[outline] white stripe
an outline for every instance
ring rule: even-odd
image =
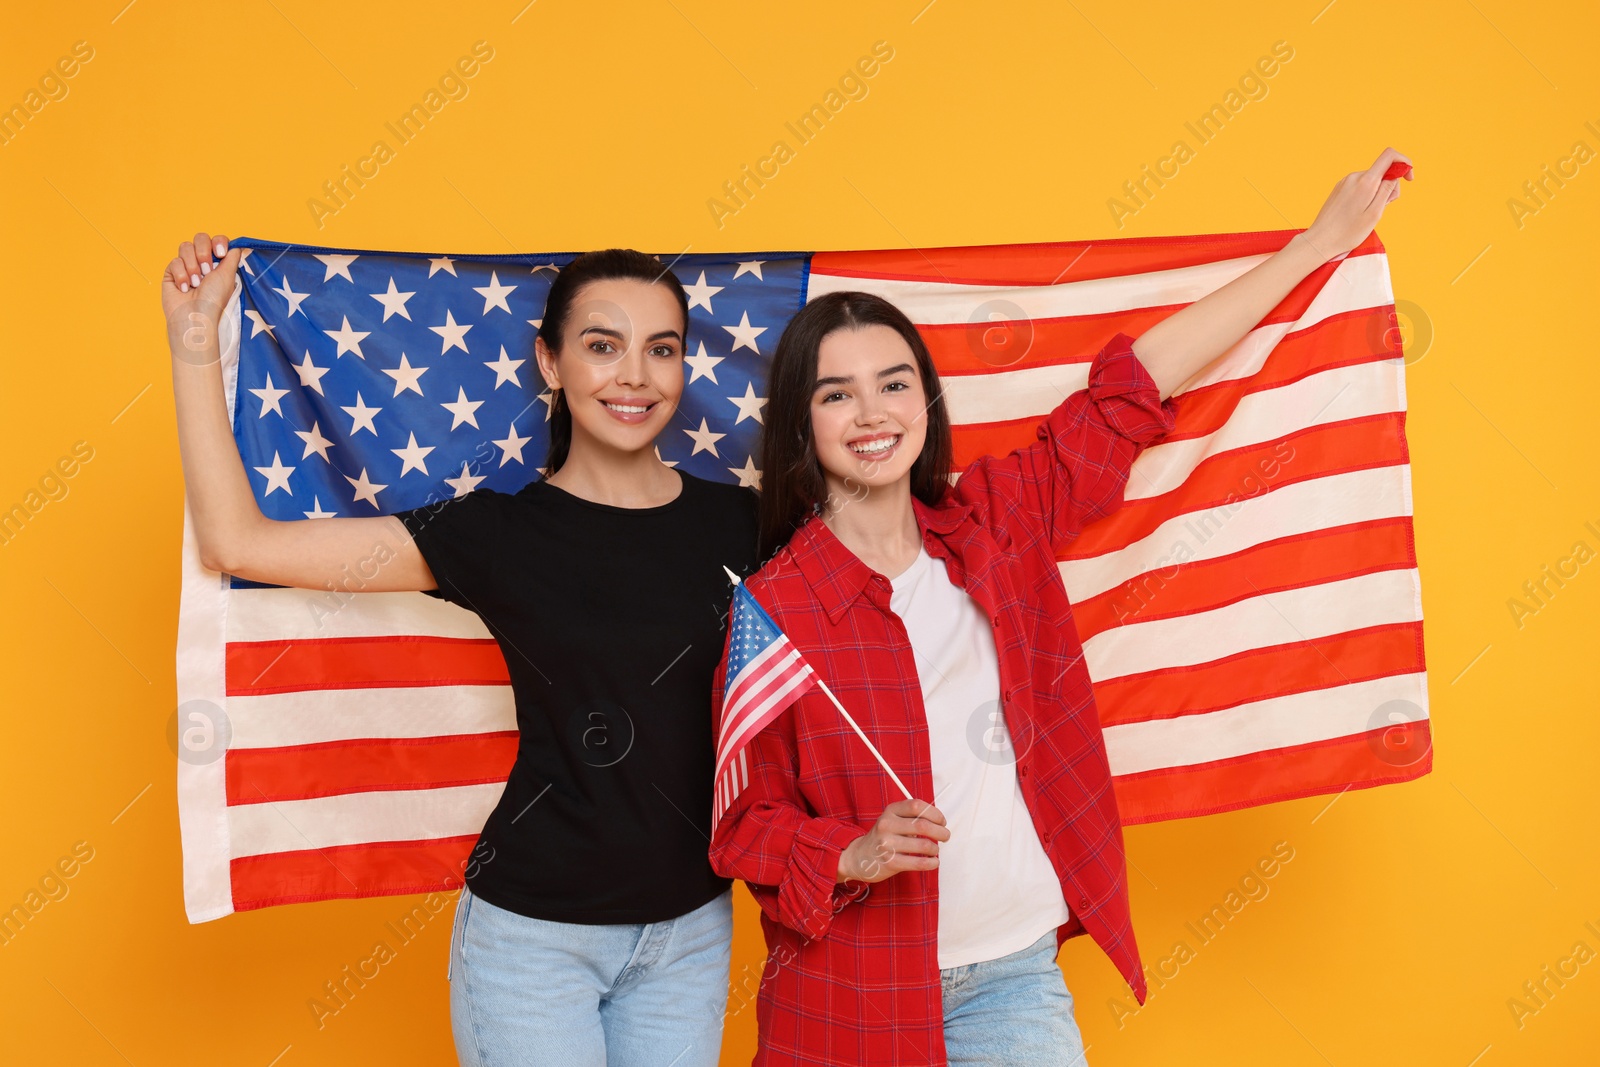
[[[1330,368],[1288,384],[1243,395],[1220,428],[1204,436],[1154,444],[1143,451],[1133,465],[1124,496],[1128,500],[1160,495],[1180,486],[1202,461],[1219,453],[1280,440],[1306,428],[1404,410],[1403,399],[1395,389],[1393,369],[1380,362]],[[1242,495],[1249,488],[1233,487]],[[1292,460],[1286,468],[1293,471]]]
[[[741,789],[748,785],[748,771],[746,749],[741,748],[739,755],[740,770],[741,778]]]
[[[1356,522],[1411,515],[1405,464],[1399,464],[1341,473],[1280,486],[1237,502],[1176,515],[1128,546],[1083,559],[1062,561],[1058,566],[1070,601],[1077,603],[1152,571],[1171,572],[1175,564],[1220,557],[1270,540]],[[1160,582],[1152,579],[1150,589],[1159,590]]]
[[[1090,677],[1097,682],[1149,671],[1207,663],[1244,651],[1321,638],[1365,627],[1417,621],[1420,617],[1413,598],[1414,573],[1409,570],[1388,570],[1249,598],[1211,610],[1115,627],[1096,634],[1082,645]]]
[[[300,800],[233,805],[227,810],[237,857],[375,842],[429,840],[479,833],[504,789],[504,781],[438,789],[372,791]]]
[[[191,712],[214,718],[210,708],[221,710],[225,722],[231,705],[225,694],[223,649],[228,599],[220,575],[201,566],[187,497],[184,504],[181,584],[176,657],[176,693],[180,720],[178,724],[180,743],[185,730],[204,728],[204,719],[190,719]],[[207,763],[177,760],[177,794],[182,856],[185,912],[190,923],[201,923],[232,913],[229,828],[226,812],[225,756],[220,751]],[[236,300],[228,314],[237,315]],[[185,708],[192,700],[205,703]]]
[[[1113,775],[1124,775],[1162,768],[1184,766],[1353,735],[1390,724],[1388,720],[1373,721],[1377,708],[1392,700],[1409,700],[1427,718],[1428,709],[1425,671],[1393,676],[1258,701],[1208,713],[1104,727],[1108,761]]]
[[[318,690],[233,698],[228,701],[234,748],[263,748],[365,738],[407,738],[464,735],[517,729],[513,691],[508,685],[462,685]]]
[[[380,636],[426,635],[452,638],[489,639],[493,638],[477,614],[420,592],[362,592],[336,596],[333,592],[291,588],[233,590],[229,635],[231,641],[285,641]]]
[[[1297,321],[1273,323],[1257,327],[1208,365],[1204,373],[1180,384],[1174,395],[1217,382],[1249,377],[1261,369],[1270,353],[1288,333],[1306,329],[1333,315],[1393,303],[1387,288],[1386,260],[1380,255],[1366,255],[1343,261],[1330,280]],[[1043,418],[1065,397],[1086,386],[1090,363],[1086,360],[1081,362],[1022,368],[1015,370],[941,375],[940,381],[950,418],[955,425]]]

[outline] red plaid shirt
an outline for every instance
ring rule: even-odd
[[[1132,338],[1119,332],[1093,359],[1086,388],[1069,395],[1037,428],[1038,441],[1004,456],[973,461],[937,508],[912,500],[925,546],[982,608],[994,625],[1003,705],[1025,801],[1073,915],[1057,932],[1057,944],[1086,931],[1094,937],[1143,1003],[1147,992],[1130,919],[1123,841],[1098,714],[1055,552],[1086,524],[1119,506],[1132,463],[1143,447],[1172,428],[1174,412],[1131,349]],[[879,883],[836,883],[839,853],[871,827],[900,792],[823,692],[814,688],[748,742],[749,782],[716,825],[709,856],[718,874],[743,879],[759,905],[769,956],[758,993],[759,1064],[946,1064],[940,976],[937,964],[938,870],[900,872]],[[848,550],[818,517],[812,517],[746,585],[850,712],[917,799],[933,800],[929,740],[919,678],[904,626],[890,608],[891,583]],[[726,669],[725,657],[713,680],[714,705],[720,720]]]

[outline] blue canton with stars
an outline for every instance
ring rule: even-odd
[[[239,238],[243,297],[233,431],[262,513],[280,520],[390,514],[483,487],[512,493],[539,477],[548,449],[549,398],[534,358],[534,341],[550,284],[576,254],[444,255],[334,249]],[[659,256],[675,272],[691,299],[685,390],[678,410],[655,444],[662,461],[706,479],[760,487],[756,461],[770,359],[784,327],[804,303],[809,252]]]
[[[732,683],[749,664],[774,644],[785,639],[783,633],[745,586],[741,582],[734,590],[731,619],[732,633],[728,648],[725,677],[729,680],[725,700],[733,696],[735,687]]]

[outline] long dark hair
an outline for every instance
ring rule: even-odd
[[[824,475],[814,447],[810,410],[817,375],[819,350],[824,338],[836,330],[883,325],[895,330],[911,349],[927,398],[925,443],[910,472],[911,493],[926,504],[937,505],[950,487],[948,477],[953,457],[951,426],[934,363],[925,343],[908,316],[884,298],[860,291],[839,291],[813,299],[791,319],[780,337],[769,373],[767,415],[762,440],[762,487],[759,504],[761,557],[765,559],[782,547],[828,495]]]
[[[563,333],[573,304],[584,286],[591,282],[615,279],[632,279],[665,286],[675,295],[683,315],[685,346],[688,339],[689,314],[687,296],[678,278],[654,256],[627,248],[609,248],[582,253],[562,268],[549,291],[538,335],[554,355],[560,352]],[[555,473],[564,463],[570,450],[572,431],[571,413],[564,398],[564,390],[556,390],[552,398],[549,425],[550,441],[547,460],[547,475]]]

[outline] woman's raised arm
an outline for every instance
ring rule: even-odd
[[[1251,270],[1144,331],[1134,343],[1134,351],[1149,372],[1163,398],[1243,338],[1308,274],[1332,259],[1343,256],[1362,242],[1374,229],[1387,203],[1399,196],[1399,178],[1385,179],[1385,172],[1395,163],[1411,164],[1409,158],[1387,147],[1369,169],[1348,174],[1338,182],[1309,229],[1295,235],[1284,247]]]
[[[221,371],[218,323],[233,293],[241,251],[227,248],[227,238],[198,233],[193,241],[184,241],[162,277],[162,303],[171,354],[178,436],[188,502],[203,566],[251,580],[280,585],[320,589],[347,582],[352,571],[362,574],[364,591],[431,590],[437,583],[403,523],[394,516],[285,521],[265,517],[255,500],[229,423]]]

